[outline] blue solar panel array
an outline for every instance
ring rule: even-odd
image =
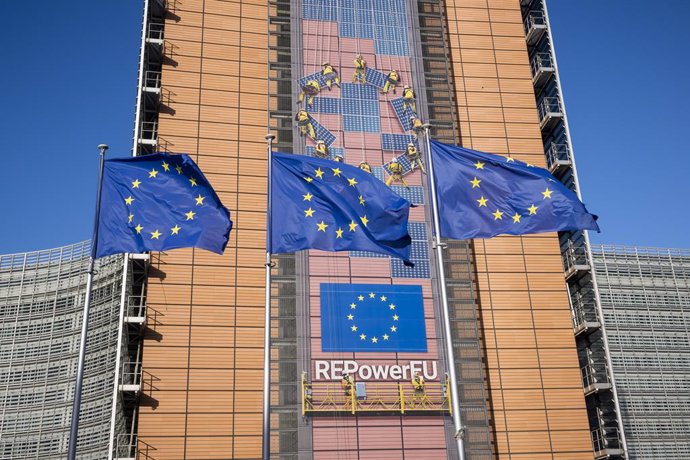
[[[341,108],[340,99],[335,98],[323,97],[315,97],[312,106],[308,109],[312,112],[334,114],[338,114],[341,112]]]
[[[367,85],[347,83],[343,83],[341,95],[341,107],[343,118],[343,130],[348,131],[371,132],[380,132],[381,128],[379,103],[377,91],[374,87]]]
[[[338,22],[339,28],[339,34],[344,37],[368,39],[374,39],[376,53],[384,55],[408,56],[409,52],[408,35],[407,37],[408,24],[404,0],[302,0],[302,14],[304,19]]]
[[[404,101],[403,98],[396,98],[391,101],[391,105],[392,105],[397,117],[399,120],[404,131],[412,131],[412,125],[410,117],[415,116],[416,118],[416,113],[412,111],[409,107],[405,110],[403,106]]]
[[[417,205],[424,204],[424,199],[423,188],[419,186],[411,186],[407,188],[403,186],[393,185],[390,187],[393,191],[413,204]]]
[[[391,258],[390,265],[392,277],[403,278],[430,278],[428,243],[427,238],[426,224],[422,222],[410,222],[408,225],[408,230],[412,238],[411,261],[416,265],[413,267],[406,267],[400,259]]]
[[[327,83],[320,71],[315,73],[311,74],[304,77],[298,80],[298,82],[301,89],[308,81],[316,79],[321,87],[321,88],[325,88]]]
[[[322,140],[329,146],[337,139],[331,132],[312,117],[310,117],[313,126],[315,131],[316,140]]]
[[[366,80],[367,84],[375,86],[376,88],[383,89],[384,85],[387,80],[387,75],[373,68],[367,67],[365,70]]]
[[[412,142],[416,144],[418,149],[419,147],[418,142],[413,138],[415,137],[411,135],[391,134],[385,134],[381,134],[382,150],[399,151],[406,151],[408,143]]]

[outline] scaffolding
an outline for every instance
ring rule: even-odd
[[[447,378],[442,382],[430,382],[415,388],[411,383],[405,384],[398,382],[375,382],[371,383],[355,382],[346,385],[329,382],[310,382],[304,373],[301,380],[302,398],[302,415],[313,415],[321,413],[349,413],[353,415],[360,413],[396,413],[400,414],[413,413],[452,413],[449,382]]]

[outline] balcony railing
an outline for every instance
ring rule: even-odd
[[[546,151],[546,158],[547,166],[552,174],[559,177],[559,173],[563,172],[564,169],[571,166],[572,164],[570,152],[568,144],[562,144],[550,143]]]
[[[164,33],[164,25],[161,23],[156,23],[152,22],[148,24],[148,28],[147,32],[146,41],[150,43],[161,44],[163,43]]]
[[[611,389],[611,385],[609,381],[607,368],[605,365],[603,369],[598,370],[590,364],[588,364],[580,369],[583,381],[584,393],[587,395],[601,391]]]
[[[530,11],[525,18],[524,25],[526,37],[528,44],[533,45],[540,40],[546,30],[546,19],[544,13],[541,11]]]
[[[535,54],[531,62],[531,70],[534,84],[537,86],[541,86],[554,74],[555,70],[553,60],[550,53],[545,52],[541,52]]]
[[[120,386],[120,390],[124,392],[139,392],[141,388],[141,361],[123,361],[121,367]]]
[[[589,332],[600,328],[601,324],[596,308],[595,300],[592,294],[585,296],[579,294],[571,295],[573,325],[575,334],[576,335]]]
[[[589,260],[586,245],[583,244],[579,245],[570,245],[564,250],[562,254],[566,278],[570,278],[575,275],[584,272],[588,272],[590,268]]]
[[[157,121],[153,121],[151,122],[142,122],[140,126],[139,139],[139,144],[152,145],[156,145],[157,141]]]
[[[561,103],[558,97],[544,97],[539,101],[538,110],[541,128],[543,133],[548,133],[563,119],[563,115]]]
[[[591,432],[592,440],[594,447],[595,460],[607,458],[616,455],[622,455],[623,451],[621,448],[622,442],[617,428],[614,427],[606,429],[598,428]]]
[[[137,458],[137,434],[130,434],[122,433],[117,436],[114,457],[115,460],[133,460]]]
[[[161,86],[161,78],[162,76],[160,71],[149,71],[147,70],[144,75],[143,90],[150,92],[160,92]]]

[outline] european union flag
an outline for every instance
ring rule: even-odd
[[[350,165],[323,159],[274,152],[272,156],[272,223],[272,241],[266,243],[271,253],[288,253],[305,249],[318,249],[329,251],[361,250],[382,253],[409,260],[411,245],[411,240],[407,227],[410,203],[393,192],[372,174]]]
[[[567,230],[592,229],[599,231],[595,215],[590,214],[575,194],[544,169],[514,159],[453,146],[433,141],[431,147],[439,208],[440,230],[442,237],[458,239],[489,238],[502,234],[516,235]]]
[[[101,197],[101,208],[96,257],[127,252],[163,251],[176,248],[197,247],[221,254],[225,248],[232,225],[230,215],[201,171],[188,155],[174,155],[163,153],[105,161]]]
[[[420,285],[337,284],[331,283],[321,283],[321,322],[322,352],[427,352],[427,346],[422,289]]]

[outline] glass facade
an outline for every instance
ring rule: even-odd
[[[626,435],[629,459],[663,458],[668,459],[686,459],[690,457],[690,250],[682,250],[617,246],[593,246],[594,267],[596,271],[607,334]]]
[[[50,459],[65,458],[67,450],[86,282],[86,271],[89,260],[90,244],[85,242],[50,250],[0,256],[0,459]],[[107,459],[111,429],[123,277],[123,256],[113,256],[101,259],[97,263],[93,289],[78,446],[79,459]]]

